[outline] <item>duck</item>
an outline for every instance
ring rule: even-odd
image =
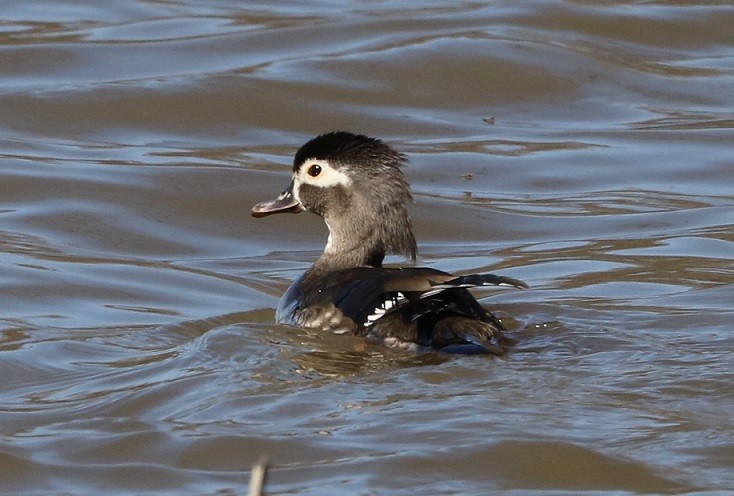
[[[402,170],[408,158],[379,139],[346,131],[336,131],[316,136],[298,149],[294,157],[290,183],[277,198],[256,204],[250,214],[258,218],[280,213],[311,212],[321,217],[328,228],[328,238],[322,254],[284,293],[275,312],[275,322],[341,334],[351,334],[395,348],[446,350],[451,348],[468,346],[482,353],[503,356],[514,343],[497,317],[483,307],[471,293],[468,288],[488,286],[506,286],[524,289],[528,287],[523,281],[493,274],[474,274],[456,275],[433,268],[415,266],[417,247],[408,207],[414,202],[411,190]],[[382,266],[386,255],[404,256],[409,263],[405,266]]]

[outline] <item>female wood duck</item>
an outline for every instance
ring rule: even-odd
[[[404,255],[415,262],[416,244],[407,207],[412,201],[410,188],[400,168],[408,159],[380,140],[346,132],[334,132],[318,136],[301,147],[295,155],[291,183],[276,199],[256,204],[251,211],[255,218],[276,213],[310,211],[322,217],[330,231],[324,252],[308,270],[290,286],[280,301],[275,315],[278,322],[340,333],[350,333],[381,341],[391,346],[406,347],[424,346],[439,349],[452,345],[473,344],[493,354],[503,355],[511,341],[503,335],[500,321],[481,306],[466,288],[479,286],[504,285],[527,289],[525,282],[491,274],[457,276],[430,268],[386,268],[381,265],[386,254]]]

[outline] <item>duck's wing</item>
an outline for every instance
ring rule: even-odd
[[[393,340],[440,348],[453,344],[474,343],[496,354],[503,350],[502,327],[498,319],[480,305],[466,288],[486,286],[510,286],[520,288],[528,288],[524,282],[503,276],[491,274],[480,274],[457,276],[429,268],[354,268],[333,273],[322,279],[319,289],[308,293],[317,296],[321,301],[311,303],[317,307],[331,309],[333,305],[342,321],[349,321],[353,326],[352,332],[385,340]]]

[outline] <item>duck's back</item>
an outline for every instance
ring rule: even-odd
[[[508,343],[502,335],[503,328],[499,320],[481,306],[466,288],[475,286],[508,285],[523,287],[523,283],[513,279],[492,275],[456,276],[430,268],[383,268],[359,267],[324,273],[309,270],[290,287],[281,300],[276,315],[279,322],[336,332],[362,335],[397,346],[410,344],[438,348],[459,344],[474,344],[499,355],[504,352],[503,346]]]

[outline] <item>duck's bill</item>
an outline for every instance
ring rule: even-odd
[[[279,195],[276,199],[259,203],[252,208],[251,213],[252,217],[264,217],[272,214],[281,213],[296,213],[301,212],[303,208],[293,195],[292,190],[292,182],[289,187]]]

